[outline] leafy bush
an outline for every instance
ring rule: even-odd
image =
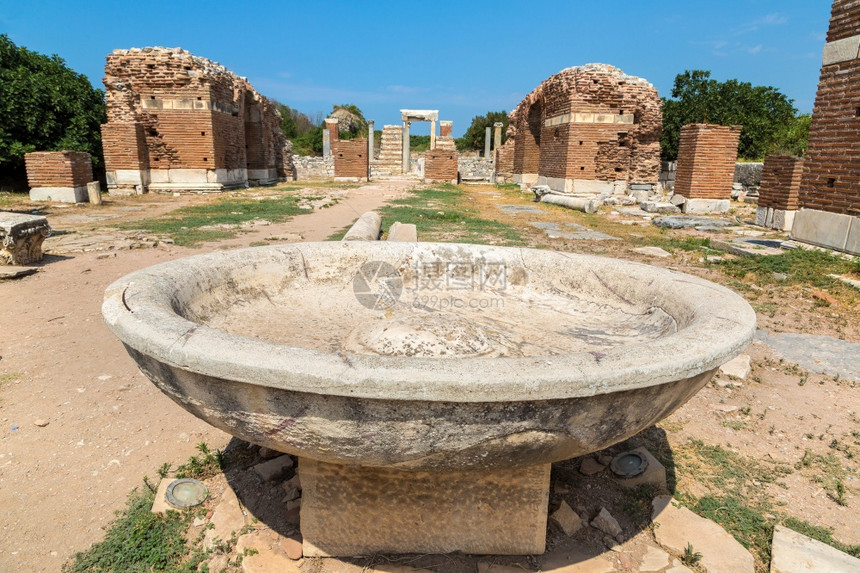
[[[665,160],[676,160],[681,126],[692,123],[705,123],[743,126],[738,149],[739,157],[747,159],[760,159],[784,146],[789,146],[795,150],[805,150],[805,138],[803,128],[806,120],[796,116],[797,112],[792,101],[774,87],[753,86],[749,83],[733,79],[722,83],[710,78],[710,72],[701,70],[687,71],[676,76],[671,99],[663,99],[663,133],[661,139],[662,155]]]
[[[185,542],[185,536],[192,516],[192,512],[179,513],[172,510],[163,515],[150,512],[155,492],[148,488],[141,491],[135,490],[130,494],[125,511],[117,512],[117,518],[110,524],[103,541],[92,545],[87,551],[76,553],[63,568],[64,573],[118,573],[187,572],[196,571],[204,556],[200,551],[192,554]]]
[[[490,111],[486,115],[474,117],[469,127],[462,138],[456,138],[457,149],[461,151],[472,150],[483,150],[485,145],[485,129],[490,126],[492,134],[494,123],[499,122],[503,123],[502,132],[502,144],[505,140],[505,136],[508,125],[508,116],[506,111],[500,111],[494,112]]]
[[[33,151],[75,150],[89,153],[98,166],[102,154],[100,125],[106,121],[104,91],[93,88],[86,76],[72,71],[58,55],[46,56],[15,45],[6,34],[0,34],[0,127],[0,172],[24,175],[24,154]]]

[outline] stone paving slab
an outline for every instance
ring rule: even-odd
[[[710,244],[711,248],[742,256],[782,255],[784,251],[781,247],[781,241],[755,238],[738,238],[728,241],[712,240]]]
[[[860,560],[853,557],[821,542],[812,539],[785,527],[777,525],[774,531],[772,551],[771,573],[808,573],[816,572],[839,573],[855,573],[860,572]]]
[[[735,538],[714,522],[697,515],[688,509],[674,505],[672,496],[660,496],[654,499],[652,518],[656,527],[654,531],[657,542],[667,549],[677,554],[683,554],[688,545],[692,545],[694,551],[702,554],[700,564],[701,568],[708,573],[754,573],[755,567],[754,558]]]
[[[564,223],[563,227],[560,223],[544,222],[530,222],[527,224],[544,231],[548,238],[553,239],[558,238],[576,240],[620,240],[619,238],[600,232],[592,230],[584,226],[573,223]]]
[[[728,227],[737,225],[737,223],[722,219],[707,217],[679,215],[677,216],[669,216],[657,217],[652,220],[653,224],[663,228],[679,229],[692,227],[697,230]]]
[[[806,334],[780,333],[771,334],[766,330],[759,330],[756,335],[756,339],[763,342],[775,350],[777,355],[812,372],[834,376],[838,375],[842,378],[860,380],[860,343],[854,343],[826,336]]]
[[[547,215],[548,213],[538,208],[525,205],[497,205],[497,208],[507,214],[515,215],[526,214]]]

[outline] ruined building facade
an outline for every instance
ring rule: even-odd
[[[655,88],[645,80],[627,75],[617,68],[601,64],[590,64],[566,69],[550,77],[527,96],[510,114],[506,143],[497,152],[497,173],[511,173],[515,182],[547,185],[555,191],[571,193],[594,193],[631,183],[658,184],[660,168],[660,138],[662,130],[662,103]]]
[[[860,3],[856,0],[835,0],[832,5],[832,13],[809,136],[808,150],[804,162],[799,201],[802,208],[796,213],[792,229],[792,237],[799,240],[860,255],[860,155],[856,152],[860,139]]]
[[[274,182],[285,176],[283,152],[284,144],[277,105],[255,91],[245,78],[238,77],[222,66],[178,48],[133,48],[129,50],[116,50],[107,57],[104,82],[106,89],[107,123],[101,126],[109,192],[117,193],[140,193],[148,191],[218,191],[222,189]]]

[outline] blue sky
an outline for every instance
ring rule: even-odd
[[[220,63],[248,79],[262,93],[307,113],[330,111],[332,104],[353,103],[378,125],[399,123],[399,108],[440,109],[440,119],[453,119],[455,135],[461,135],[474,117],[491,110],[510,110],[545,78],[567,67],[594,62],[611,64],[653,83],[661,95],[669,97],[675,75],[689,69],[708,69],[717,80],[735,79],[777,88],[794,100],[800,112],[812,111],[831,6],[826,0],[678,0],[601,2],[576,0],[558,1],[513,1],[359,2],[206,2],[177,0],[58,2],[31,0],[0,0],[0,33],[6,33],[17,44],[39,52],[60,55],[73,69],[88,76],[94,85],[100,88],[105,56],[116,48],[155,46],[181,47]],[[426,124],[416,124],[413,133],[427,133]]]

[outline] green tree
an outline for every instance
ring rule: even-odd
[[[46,56],[16,45],[3,33],[0,37],[0,173],[11,178],[22,177],[24,173],[24,154],[33,151],[71,150],[88,152],[96,164],[100,164],[102,152],[100,132],[100,125],[106,121],[104,91],[93,88],[86,76],[72,71],[58,55]]]
[[[674,160],[677,156],[681,126],[692,123],[705,123],[743,126],[738,149],[739,157],[747,159],[760,159],[779,146],[780,139],[785,137],[797,120],[797,112],[792,101],[774,87],[755,86],[734,79],[722,82],[711,79],[709,71],[698,70],[688,71],[676,76],[672,92],[672,99],[663,99],[663,131],[661,142],[663,159]]]
[[[486,127],[490,127],[493,133],[493,124],[497,122],[503,123],[502,132],[502,144],[505,140],[505,135],[508,125],[508,116],[506,111],[491,112],[484,115],[474,117],[469,127],[466,131],[463,137],[456,140],[457,148],[462,151],[469,150],[483,150],[485,143],[485,133]]]

